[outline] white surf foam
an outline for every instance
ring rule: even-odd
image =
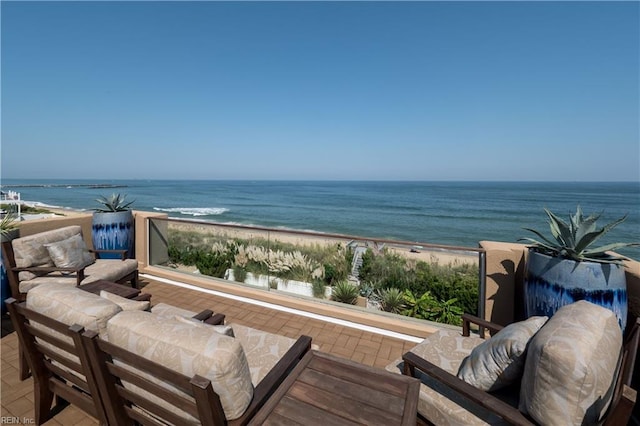
[[[185,207],[167,208],[162,208],[154,207],[154,210],[163,212],[172,213],[177,213],[185,215],[190,215],[195,217],[202,216],[220,215],[224,213],[229,211],[229,209],[225,208],[208,207],[196,208]]]

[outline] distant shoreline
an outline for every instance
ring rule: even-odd
[[[97,189],[108,188],[123,188],[128,187],[128,185],[120,184],[10,184],[8,185],[0,185],[0,188],[46,188],[50,187],[57,188],[93,188]]]

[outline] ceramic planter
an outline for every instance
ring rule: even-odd
[[[93,245],[96,250],[127,250],[127,258],[134,258],[134,239],[135,235],[133,215],[131,211],[122,211],[120,212],[94,212],[92,223],[92,239]],[[121,258],[116,254],[101,254],[101,258]]]
[[[562,306],[581,300],[585,300],[612,310],[616,315],[623,331],[626,325],[628,305],[626,279],[623,266],[593,262],[578,262],[571,260],[558,258],[542,254],[530,249],[525,273],[524,288],[525,307],[527,317],[543,315],[551,316]]]
[[[0,265],[0,282],[1,300],[2,298],[1,306],[1,310],[2,314],[6,314],[7,310],[5,303],[6,299],[11,296],[11,290],[7,273],[4,266],[4,261]],[[19,229],[13,229],[5,235],[0,236],[0,243],[9,242],[16,238],[18,238],[19,234]]]

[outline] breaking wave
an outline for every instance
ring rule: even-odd
[[[183,207],[169,208],[162,208],[154,207],[154,210],[163,212],[172,213],[178,213],[184,215],[188,215],[196,217],[201,216],[207,216],[220,215],[225,213],[229,211],[229,209],[225,208],[208,207],[198,208]]]

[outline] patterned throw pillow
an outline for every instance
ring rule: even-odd
[[[464,381],[481,390],[488,391],[494,391],[507,386],[519,380],[522,374],[526,357],[527,344],[536,333],[547,321],[549,317],[532,317],[527,320],[511,324],[501,330],[492,337],[473,349],[470,355],[464,359],[458,372],[457,376]]]
[[[148,311],[150,307],[150,301],[139,301],[128,299],[106,291],[102,289],[99,296],[116,304],[124,311],[132,311],[136,310],[143,311]]]
[[[616,315],[610,310],[583,300],[561,307],[531,341],[527,353],[520,392],[519,410],[534,419],[537,424],[552,425],[582,425],[601,424],[602,416],[608,408],[614,392],[615,380],[620,364],[623,336]]]
[[[87,248],[85,243],[80,234],[77,234],[69,238],[58,242],[46,244],[44,245],[48,252],[56,267],[61,268],[83,268],[95,262],[94,258]]]

